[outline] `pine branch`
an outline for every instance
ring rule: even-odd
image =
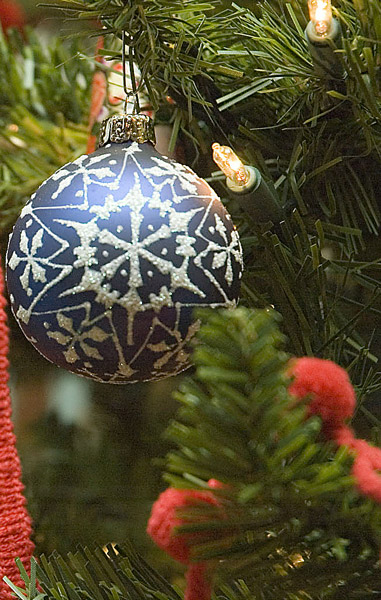
[[[41,183],[62,165],[78,157],[85,149],[87,138],[87,126],[89,99],[93,65],[87,61],[82,61],[77,58],[80,46],[75,40],[67,48],[59,38],[50,40],[49,47],[42,43],[32,31],[28,32],[27,45],[15,34],[7,41],[0,30],[0,175],[1,205],[0,233],[5,236],[17,217],[21,208]]]
[[[7,233],[17,217],[22,207],[39,186],[45,180],[60,167],[76,158],[85,150],[88,134],[85,127],[66,123],[62,116],[62,126],[56,125],[49,121],[36,117],[25,108],[19,107],[10,111],[8,117],[11,122],[0,134],[0,166],[1,180],[0,184],[1,196],[0,205],[1,209],[0,230],[3,235]]]
[[[127,544],[123,547],[117,547],[111,544],[101,548],[80,548],[74,553],[63,557],[56,553],[49,557],[41,556],[39,563],[32,561],[32,569],[30,578],[25,571],[22,573],[25,584],[25,590],[18,589],[8,581],[11,588],[20,600],[89,600],[140,600],[144,599],[171,600],[180,600],[180,594],[171,586],[135,552],[131,546]]]
[[[345,448],[337,450],[320,436],[320,420],[316,417],[305,420],[304,407],[292,405],[287,393],[287,380],[284,374],[287,357],[281,349],[283,339],[279,332],[276,314],[268,311],[251,312],[243,308],[232,311],[201,313],[203,323],[199,337],[202,343],[195,348],[196,375],[184,383],[177,396],[183,406],[176,420],[169,427],[167,437],[179,447],[168,456],[166,480],[178,487],[207,487],[206,481],[213,476],[226,485],[218,494],[224,515],[222,521],[217,507],[197,508],[187,513],[187,525],[180,528],[182,532],[208,531],[208,541],[193,548],[195,560],[220,560],[222,581],[243,574],[254,598],[292,598],[291,590],[302,589],[305,598],[339,597],[341,585],[347,590],[347,598],[357,598],[363,589],[368,591],[363,597],[371,598],[379,583],[378,559],[381,525],[381,507],[358,495],[349,475],[351,460]]]
[[[82,125],[86,122],[90,98],[89,92],[94,68],[93,64],[87,60],[81,60],[82,44],[75,40],[64,44],[59,37],[50,39],[49,44],[45,44],[34,31],[30,29],[26,31],[27,40],[26,44],[15,31],[7,41],[0,31],[0,119],[2,127],[11,122],[8,117],[15,106],[25,108],[36,117],[61,125],[57,119],[63,118],[69,122]]]

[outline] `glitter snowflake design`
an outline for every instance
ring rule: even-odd
[[[227,212],[212,189],[188,168],[159,155],[150,144],[109,144],[89,156],[85,155],[60,169],[43,184],[24,208],[10,238],[8,253],[7,279],[12,309],[26,336],[45,357],[64,368],[97,380],[119,383],[156,379],[175,374],[188,366],[190,341],[199,327],[191,315],[195,306],[230,307],[236,304],[242,268],[242,254],[238,235]]]

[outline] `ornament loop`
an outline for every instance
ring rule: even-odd
[[[127,85],[126,62],[126,34],[123,29],[122,36],[122,56],[123,78],[123,85],[124,91],[126,95],[124,103],[124,109],[126,113],[128,103],[128,99],[132,96],[134,97],[134,105],[133,114],[137,114],[140,113],[139,93],[138,92],[134,69],[134,60],[132,50],[132,46],[133,40],[132,35],[130,38],[128,58],[132,90],[129,90]]]
[[[124,143],[128,141],[135,141],[139,143],[151,142],[155,145],[155,133],[152,119],[148,116],[143,114],[133,115],[124,114],[122,115],[115,115],[103,121],[101,127],[99,138],[99,146],[101,147],[110,142],[115,143]]]

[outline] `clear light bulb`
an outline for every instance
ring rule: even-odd
[[[318,35],[322,37],[326,36],[329,31],[331,27],[332,21],[332,15],[331,0],[308,0],[308,4],[310,19],[314,26],[315,30]]]
[[[241,161],[230,147],[226,146],[222,146],[217,143],[212,144],[213,154],[213,160],[225,175],[229,179],[239,186],[245,186],[248,182],[250,178],[250,174]]]

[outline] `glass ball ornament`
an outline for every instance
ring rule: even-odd
[[[83,156],[61,168],[43,183],[23,209],[10,237],[7,253],[7,281],[12,311],[26,337],[43,356],[60,367],[98,381],[118,384],[159,379],[178,373],[189,366],[189,343],[199,326],[192,313],[195,307],[233,307],[237,302],[242,272],[242,253],[238,234],[226,209],[210,186],[190,169],[157,153],[146,130],[144,115],[139,115],[131,122],[125,115],[109,119],[103,127],[101,145],[93,154]]]

